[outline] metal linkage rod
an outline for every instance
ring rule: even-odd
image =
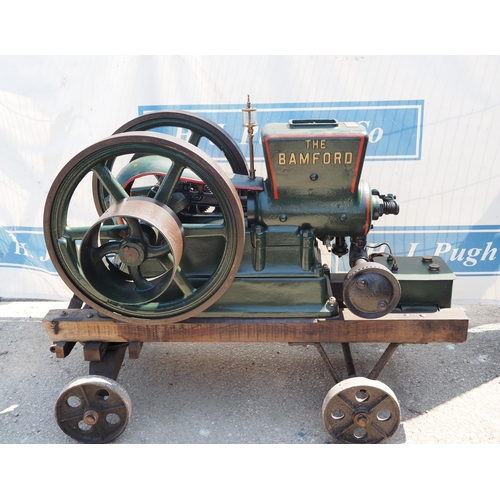
[[[342,343],[342,347],[344,356],[345,364],[347,371],[348,376],[355,376],[356,372],[351,352],[349,343]]]
[[[402,343],[390,343],[368,376],[368,378],[373,380],[377,379],[381,372],[396,350]]]
[[[331,374],[333,379],[334,379],[335,384],[340,383],[341,379],[337,373],[323,347],[321,343],[314,343],[314,345],[321,356]]]

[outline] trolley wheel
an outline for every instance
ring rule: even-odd
[[[55,404],[55,415],[57,423],[63,432],[73,439],[80,442],[94,444],[111,442],[123,433],[129,421],[131,412],[131,400],[126,390],[114,380],[105,377],[91,375],[76,379],[67,385],[60,394]]]
[[[333,387],[325,397],[322,410],[324,425],[329,434],[336,440],[343,443],[360,443],[369,444],[380,443],[392,437],[399,428],[401,417],[400,407],[395,395],[391,389],[382,382],[361,377],[354,377],[340,382]]]

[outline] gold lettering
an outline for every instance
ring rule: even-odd
[[[347,152],[337,151],[326,151],[322,152],[302,152],[278,153],[278,165],[316,165],[319,163],[325,165],[351,165],[354,160],[353,153],[348,151]],[[326,149],[326,140],[306,140],[306,149]]]

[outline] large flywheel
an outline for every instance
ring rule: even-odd
[[[180,139],[154,132],[128,132],[114,135],[87,148],[73,158],[57,176],[49,192],[44,215],[45,238],[50,257],[59,274],[71,290],[86,303],[107,315],[127,322],[177,322],[192,316],[208,308],[222,295],[231,283],[241,262],[245,235],[244,215],[238,194],[221,167],[200,149]],[[159,185],[160,198],[129,195],[110,168],[116,161],[133,155],[165,159],[170,165]],[[174,208],[169,208],[185,170],[195,175],[210,193],[211,203],[217,209],[212,212],[181,221]],[[109,195],[108,208],[102,213],[94,206],[89,190],[94,175]]]
[[[176,110],[167,110],[150,113],[134,118],[118,128],[114,134],[137,131],[157,131],[162,129],[177,128],[187,130],[187,142],[198,147],[210,144],[218,149],[220,158],[215,160],[227,163],[229,170],[235,174],[247,176],[248,170],[245,158],[240,149],[230,134],[217,124],[208,119],[189,112]],[[134,164],[130,164],[117,174],[117,178],[123,186],[127,188],[128,193],[132,195],[132,183],[137,179],[147,175],[155,176],[159,185],[164,176],[169,174],[169,170],[175,166],[164,158],[151,158],[146,161],[140,161],[140,155],[136,154],[133,159],[138,161]],[[101,214],[109,207],[109,193],[98,177],[94,175],[92,190],[97,211]],[[149,186],[148,189],[142,188],[142,193],[148,195],[156,186]],[[110,160],[107,165],[111,172],[114,161]],[[156,198],[163,197],[162,193],[154,192]]]

